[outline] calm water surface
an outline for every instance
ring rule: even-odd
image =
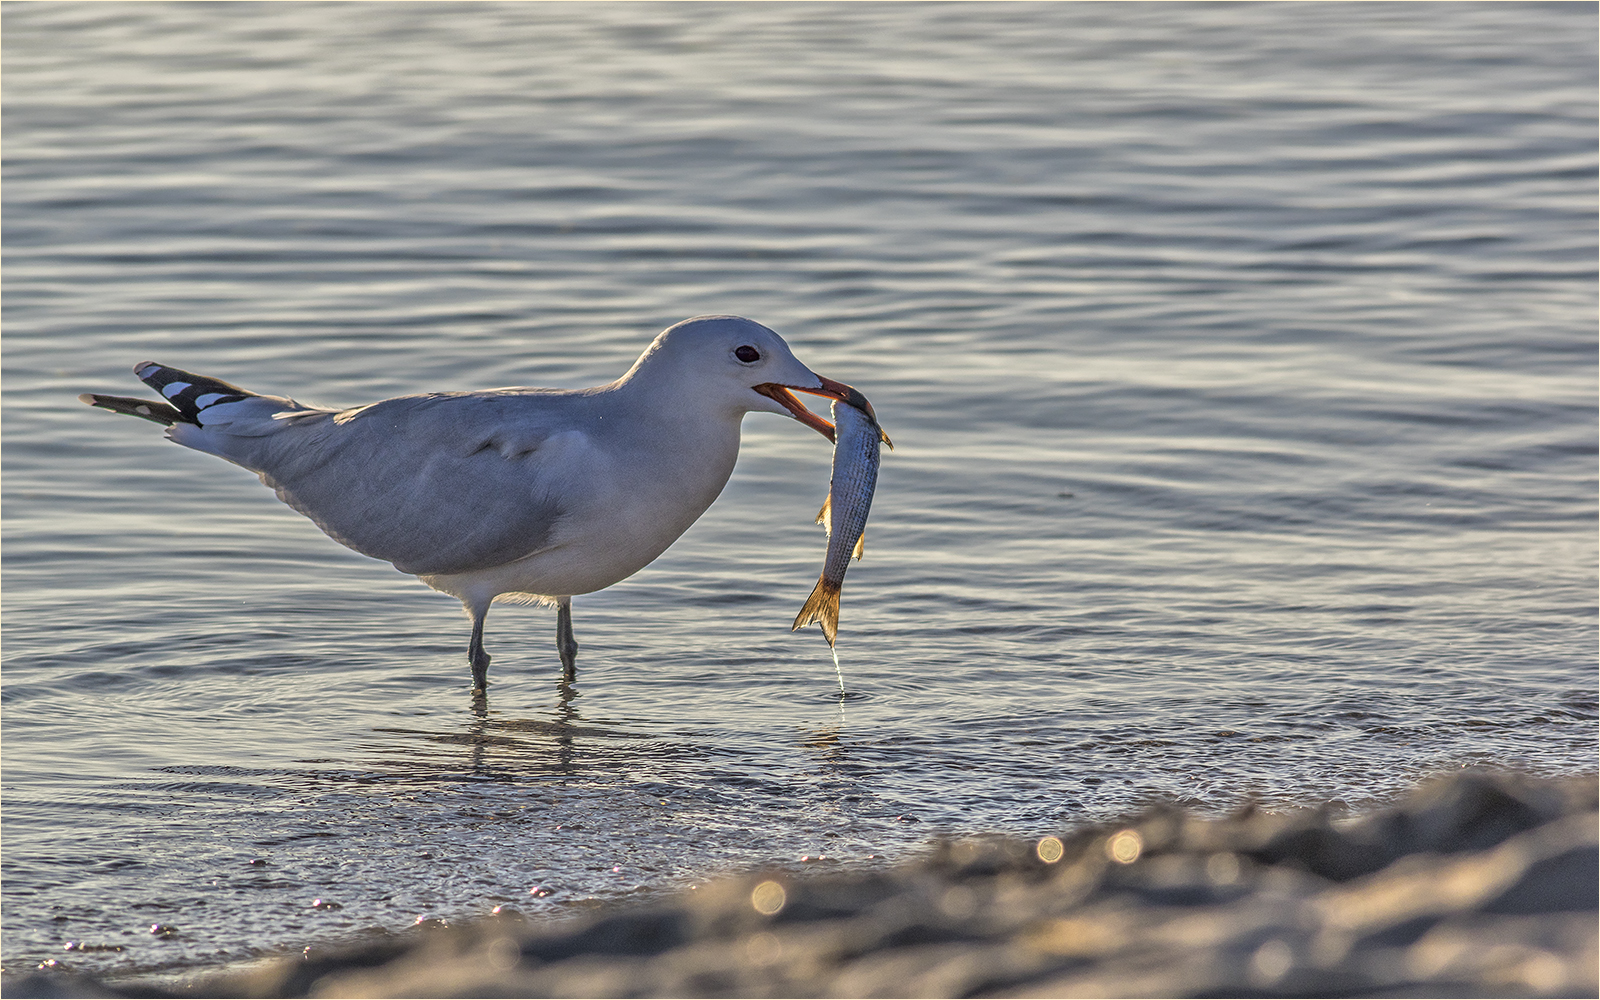
[[[754,865],[875,865],[909,856],[939,833],[1055,831],[1164,798],[1208,808],[1381,800],[1426,774],[1473,764],[1584,774],[1596,765],[1596,13],[1593,5],[6,5],[4,9],[4,964],[16,972],[51,958],[91,972],[177,969],[506,905],[548,914]],[[130,365],[149,358],[310,401],[349,405],[414,391],[609,382],[664,325],[706,311],[743,313],[779,329],[810,367],[869,393],[898,448],[885,458],[864,561],[850,572],[842,622],[843,700],[821,635],[788,630],[821,565],[829,447],[795,422],[755,414],[725,495],[664,557],[629,581],[574,603],[582,656],[578,696],[560,696],[551,611],[500,607],[489,617],[494,687],[483,711],[468,698],[467,625],[455,601],[331,542],[242,470],[163,441],[157,427],[81,407],[79,391],[135,392]]]

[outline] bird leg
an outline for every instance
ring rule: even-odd
[[[558,651],[563,668],[563,679],[565,683],[574,682],[576,675],[576,659],[578,647],[572,628],[570,596],[558,599],[557,636]]]
[[[473,623],[469,651],[469,662],[472,672],[474,692],[484,692],[487,686],[487,670],[491,659],[483,647],[483,630],[488,606],[480,608],[469,608]]]

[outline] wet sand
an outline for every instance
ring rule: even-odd
[[[533,922],[511,913],[456,927],[423,928],[349,948],[285,957],[242,970],[196,974],[181,982],[101,982],[48,971],[6,981],[5,996],[427,997],[812,996],[1596,996],[1599,988],[1596,778],[1542,780],[1503,774],[1465,773],[1427,783],[1393,807],[1345,818],[1325,809],[1276,814],[1252,811],[1217,820],[1162,806],[1120,823],[1032,841],[1000,837],[940,842],[926,858],[881,871],[817,875],[770,871],[724,880],[643,906],[610,906],[570,920]]]

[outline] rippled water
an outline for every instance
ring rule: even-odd
[[[507,905],[548,913],[754,864],[871,865],[907,856],[938,832],[1057,830],[1165,797],[1212,808],[1381,799],[1429,772],[1475,764],[1592,773],[1596,762],[1596,14],[1593,5],[6,5],[4,9],[4,940],[9,972],[52,958],[91,971],[180,968]],[[743,313],[782,331],[805,363],[868,392],[891,435],[863,561],[848,579],[840,640],[847,700],[819,633],[788,630],[820,567],[829,449],[819,436],[773,415],[749,417],[741,464],[720,501],[664,557],[628,582],[576,601],[580,694],[562,699],[549,610],[498,607],[488,623],[494,687],[483,711],[468,698],[467,624],[454,601],[329,541],[242,470],[162,441],[157,427],[81,407],[79,391],[135,392],[130,365],[149,358],[310,401],[348,405],[424,389],[592,385],[615,378],[662,326],[705,311]]]

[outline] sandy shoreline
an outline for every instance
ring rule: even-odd
[[[1596,996],[1599,988],[1596,778],[1543,780],[1503,774],[1466,773],[1427,783],[1396,806],[1342,820],[1315,809],[1286,814],[1248,813],[1213,821],[1163,806],[1121,823],[1036,841],[984,838],[941,843],[930,858],[878,872],[824,875],[757,872],[643,906],[610,906],[571,920],[530,922],[511,914],[464,926],[408,932],[337,951],[267,961],[247,971],[197,972],[181,982],[100,981],[46,971],[5,981],[7,997],[122,996],[284,997],[289,996]]]

